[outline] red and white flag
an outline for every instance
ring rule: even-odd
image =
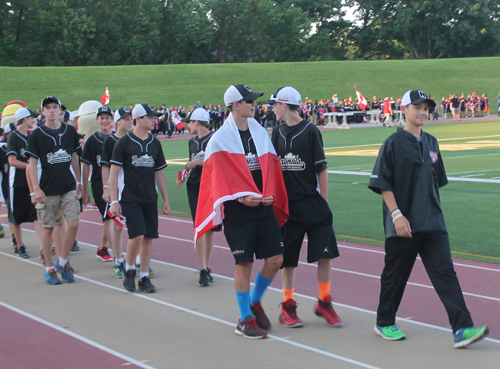
[[[200,187],[198,204],[195,221],[195,242],[206,232],[222,223],[222,204],[226,201],[234,200],[246,196],[265,197],[274,196],[273,209],[281,228],[288,218],[288,200],[279,159],[267,132],[255,119],[249,117],[248,122],[249,129],[257,150],[258,161],[261,167],[263,183],[263,192],[259,191],[252,177],[238,129],[230,113],[223,125],[212,137],[207,146]]]
[[[366,110],[367,105],[367,101],[365,97],[358,91],[357,87],[355,87],[355,89],[359,105],[360,109],[364,111],[365,110]]]
[[[178,115],[178,111],[175,110],[171,112],[171,117],[172,121],[176,126],[177,130],[179,130],[187,126],[187,123],[183,122],[179,114]]]
[[[108,87],[106,87],[104,95],[101,98],[101,102],[104,106],[105,105],[109,104],[110,98],[109,90]]]

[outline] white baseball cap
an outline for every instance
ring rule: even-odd
[[[242,101],[240,100],[254,101],[263,95],[263,93],[257,92],[253,92],[248,86],[241,84],[237,84],[235,85],[231,85],[226,91],[224,95],[224,101],[225,105],[229,107],[235,102]]]
[[[434,100],[430,99],[423,91],[419,90],[409,90],[404,94],[402,99],[401,106],[407,106],[411,104],[417,104],[423,101],[426,101],[430,104],[428,105],[432,108],[436,108],[436,104]]]
[[[38,116],[39,115],[31,110],[31,109],[24,107],[20,108],[15,112],[15,117],[16,121],[18,121],[30,116],[35,117],[36,117]]]
[[[194,110],[182,121],[186,122],[195,121],[200,121],[209,123],[210,121],[210,117],[209,112],[202,108],[198,108]]]
[[[132,118],[135,120],[137,118],[145,116],[158,116],[162,115],[161,113],[157,112],[154,111],[150,105],[146,104],[137,104],[132,111]]]
[[[271,95],[271,99],[265,102],[269,104],[273,104],[276,102],[285,104],[292,105],[300,106],[301,102],[301,96],[299,92],[294,88],[290,86],[286,86],[278,89]]]

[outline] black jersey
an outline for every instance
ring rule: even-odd
[[[393,191],[398,206],[404,216],[408,219],[413,233],[427,231],[446,230],[444,219],[441,207],[438,188],[448,184],[444,166],[436,138],[426,132],[422,132],[422,136],[420,141],[412,134],[399,127],[397,132],[388,137],[381,148],[371,176],[368,187],[375,192],[380,194],[382,190]],[[384,201],[383,205],[384,225],[386,238],[398,236],[393,223],[390,211]]]
[[[101,159],[103,148],[103,144],[105,139],[109,137],[109,135],[104,135],[97,131],[87,139],[84,146],[82,155],[80,159],[83,162],[92,166],[92,172],[90,180],[92,182],[102,182],[101,167]]]
[[[204,160],[206,148],[208,143],[214,132],[210,132],[210,133],[200,139],[197,135],[189,140],[189,151],[190,161],[199,160]],[[190,172],[186,185],[188,187],[192,187],[199,186],[200,184],[202,172],[202,166],[195,166]]]
[[[249,129],[245,131],[238,130],[243,144],[248,166],[253,179],[258,189],[262,192],[263,185],[263,181],[260,163],[255,145]],[[272,212],[273,210],[272,206],[265,206],[261,203],[256,207],[249,207],[236,200],[233,200],[224,202],[224,216],[227,218],[253,218],[263,216],[267,214],[267,212]]]
[[[110,166],[110,161],[112,157],[113,151],[117,141],[119,140],[114,134],[109,135],[104,141],[102,149],[101,160],[101,165]]]
[[[272,141],[280,161],[289,201],[296,201],[308,196],[316,196],[320,191],[317,173],[327,168],[327,161],[324,154],[322,137],[320,132],[316,126],[311,122],[304,120],[298,124],[293,126],[282,125],[274,129],[272,136]]]
[[[157,139],[149,134],[147,140],[142,140],[131,132],[119,139],[115,146],[110,164],[118,165],[123,167],[124,175],[124,187],[121,196],[121,201],[126,202],[134,202],[142,204],[146,204],[157,203],[157,193],[155,179],[155,172],[164,168],[167,166],[161,144]]]
[[[1,188],[4,199],[8,200],[10,196],[9,183],[9,166],[7,156],[7,144],[0,142],[0,168]]]
[[[45,124],[34,130],[30,135],[28,141],[27,155],[39,160],[39,185],[43,192],[48,196],[61,195],[71,191],[75,190],[76,186],[75,178],[71,170],[71,166],[72,154],[77,151],[80,146],[78,140],[78,136],[74,127],[61,123],[60,129],[55,130],[47,128]]]
[[[8,138],[7,149],[7,158],[11,155],[15,156],[17,160],[26,163],[28,162],[28,157],[26,156],[26,152],[29,134],[25,136],[16,130],[10,134]],[[28,186],[26,175],[26,170],[10,166],[9,173],[9,186],[19,188],[27,188]]]

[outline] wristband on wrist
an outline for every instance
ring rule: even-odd
[[[239,197],[238,200],[241,204],[243,201],[243,197]]]
[[[31,195],[29,196],[34,196],[35,194],[35,192],[33,192],[29,194]]]
[[[117,200],[113,201],[111,201],[110,204],[111,206],[117,203],[119,203],[119,201]]]
[[[103,189],[108,188],[109,190],[109,186],[108,185],[104,185],[103,188]]]
[[[398,218],[403,216],[401,211],[398,208],[394,210],[391,214],[391,215],[393,222],[394,223],[397,218],[398,220]]]
[[[81,182],[77,182],[77,185],[83,185],[83,183]]]

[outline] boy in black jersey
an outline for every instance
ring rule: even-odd
[[[189,204],[193,221],[195,220],[200,187],[200,183],[205,153],[207,145],[214,132],[210,132],[210,117],[208,112],[202,108],[197,108],[184,121],[188,121],[188,128],[191,134],[197,135],[189,140],[189,153],[190,161],[185,165],[185,169],[189,174],[186,184]],[[201,287],[207,286],[215,280],[211,275],[211,271],[209,267],[214,243],[214,231],[210,230],[200,237],[196,244],[196,248],[199,266],[199,278],[198,285]],[[184,181],[178,179],[176,184],[179,189]]]
[[[156,292],[156,288],[149,279],[149,269],[152,251],[152,242],[154,238],[158,238],[158,215],[157,204],[158,196],[155,181],[164,200],[161,213],[168,214],[170,210],[166,180],[162,169],[167,166],[160,141],[148,134],[155,126],[155,117],[162,113],[156,113],[148,104],[137,104],[132,111],[132,118],[136,121],[134,130],[120,139],[116,144],[112,155],[109,179],[111,211],[115,217],[123,214],[126,218],[129,237],[127,248],[127,260],[123,277],[123,284],[125,289],[131,292],[135,292],[135,260],[140,250],[141,256],[139,283],[139,289],[148,293]],[[123,167],[124,181],[123,190],[119,193],[119,172]]]
[[[328,175],[321,134],[315,125],[299,116],[298,111],[301,101],[301,95],[292,87],[283,87],[275,92],[269,102],[274,105],[273,111],[278,119],[287,123],[278,127],[273,131],[272,140],[280,160],[288,195],[290,218],[282,228],[282,234],[285,246],[282,278],[284,297],[279,321],[286,327],[302,327],[303,323],[296,313],[297,306],[293,296],[296,272],[301,247],[306,232],[308,236],[308,250],[307,259],[308,263],[318,262],[318,274],[319,296],[315,309],[315,315],[325,318],[327,326],[340,327],[344,324],[333,308],[330,292],[332,259],[339,256],[336,240],[332,224],[333,216],[328,204]]]
[[[80,205],[78,199],[81,195],[82,187],[80,180],[80,171],[79,162],[76,152],[80,148],[77,132],[73,127],[60,122],[61,104],[57,97],[49,96],[42,100],[42,111],[46,119],[45,124],[33,131],[29,138],[26,154],[30,157],[28,168],[38,215],[38,220],[43,227],[40,242],[45,257],[46,269],[43,280],[52,285],[62,283],[57,277],[56,271],[61,273],[62,279],[68,283],[74,282],[73,271],[68,261],[69,253],[78,233]],[[53,230],[56,225],[56,216],[59,209],[68,223],[68,228],[64,237],[62,249],[55,266],[52,265],[51,250]],[[41,166],[41,174],[39,179],[37,171],[37,166]]]
[[[4,200],[7,206],[8,218],[12,217],[11,216],[11,210],[9,206],[8,207],[10,193],[9,178],[9,172],[10,170],[7,155],[7,144],[8,138],[12,132],[16,130],[16,126],[15,123],[8,123],[3,131],[2,135],[2,139],[0,142],[0,167],[1,189]],[[14,247],[14,251],[17,253],[17,242],[12,231],[13,229],[13,224],[9,222],[11,231],[12,241],[12,246]],[[5,236],[5,232],[2,226],[0,224],[0,238],[3,238]]]
[[[35,228],[39,227],[35,208],[31,200],[29,187],[26,177],[26,169],[28,165],[28,159],[26,155],[26,150],[28,141],[29,131],[34,125],[35,119],[38,115],[31,110],[23,107],[17,110],[15,114],[18,128],[9,135],[7,151],[7,155],[10,168],[9,172],[10,182],[10,190],[8,206],[10,207],[10,221],[12,225],[12,230],[17,243],[16,252],[19,257],[25,258],[29,257],[23,242],[21,224],[27,222],[35,222]]]
[[[431,282],[445,307],[454,333],[454,348],[464,347],[487,336],[489,332],[487,327],[475,328],[463,297],[460,285],[455,273],[451,256],[449,240],[440,203],[439,188],[448,183],[437,140],[431,135],[422,131],[422,127],[436,106],[435,102],[420,90],[410,90],[402,98],[401,109],[406,118],[406,128],[400,128],[384,142],[374,167],[368,187],[373,191],[383,195],[383,212],[386,241],[385,246],[385,264],[381,279],[381,288],[375,332],[387,340],[404,340],[406,336],[395,323],[396,314],[417,255],[421,258]]]
[[[131,112],[128,108],[120,108],[115,112],[114,117],[116,128],[116,132],[111,134],[108,138],[106,138],[103,144],[101,160],[101,170],[103,189],[102,200],[109,204],[111,202],[110,198],[109,181],[109,172],[110,162],[116,142],[122,137],[124,136],[132,129],[133,123]],[[122,251],[122,237],[121,237],[123,228],[113,221],[111,243],[114,256],[114,266],[113,273],[115,277],[123,278],[124,262]],[[121,170],[118,176],[123,176],[123,170]],[[121,189],[119,189],[119,193],[121,193]]]
[[[106,244],[109,243],[112,247],[112,237],[113,221],[107,214],[108,205],[102,198],[103,192],[103,185],[101,169],[101,159],[104,140],[111,135],[111,123],[113,119],[113,114],[112,109],[106,106],[102,106],[97,111],[96,116],[96,120],[99,125],[99,130],[95,132],[86,140],[80,160],[83,162],[83,206],[90,202],[90,195],[88,189],[88,182],[90,170],[92,166],[91,182],[92,192],[95,203],[101,213],[103,224],[103,231],[100,245],[95,256],[106,262],[114,260],[109,254]]]

